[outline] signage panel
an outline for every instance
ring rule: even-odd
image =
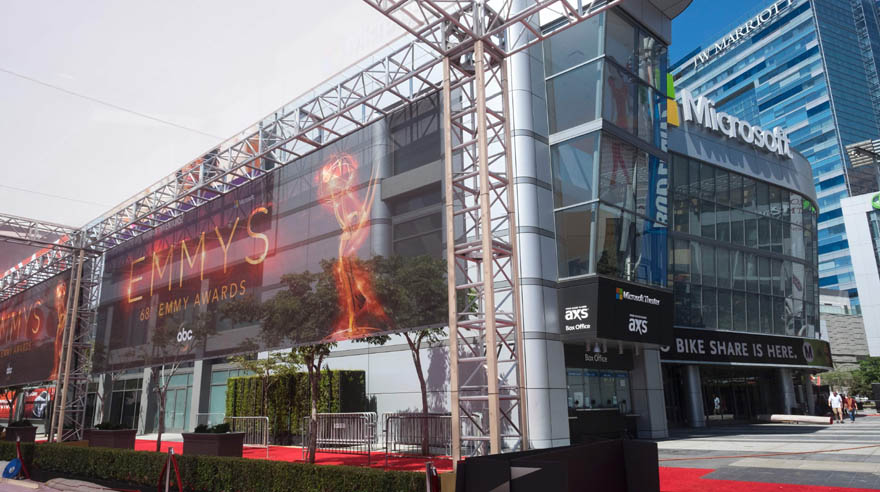
[[[661,347],[661,359],[671,361],[686,361],[720,363],[763,364],[805,366],[814,366],[818,368],[832,368],[830,345],[823,340],[736,332],[696,329],[674,328],[674,341],[668,346]]]
[[[594,352],[589,344],[579,343],[566,343],[564,346],[565,367],[578,368],[620,370],[632,370],[634,366],[632,352],[625,349],[621,355],[617,347],[609,347],[606,351]]]
[[[3,302],[0,306],[0,386],[9,386],[53,380],[57,378],[63,328],[66,321],[67,292],[69,281],[69,272],[64,272]]]
[[[558,293],[561,330],[564,338],[573,339],[598,338],[658,344],[670,344],[673,318],[673,302],[671,293],[650,287],[597,276],[572,284],[562,283]]]
[[[139,367],[307,344],[348,340],[445,322],[447,310],[445,265],[438,259],[422,256],[401,258],[390,255],[391,231],[386,217],[377,228],[372,219],[379,186],[374,158],[386,159],[386,142],[374,142],[374,132],[368,128],[245,185],[107,253],[99,308],[95,371]],[[419,281],[419,288],[407,288],[407,284]]]

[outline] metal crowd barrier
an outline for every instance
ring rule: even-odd
[[[317,450],[349,454],[367,454],[369,465],[371,462],[371,454],[376,438],[377,413],[373,412],[358,412],[356,413],[323,413],[317,414]],[[309,416],[305,416],[302,423],[303,448],[302,446],[303,459],[306,458],[308,445],[310,438]]]
[[[387,466],[388,454],[425,456],[422,448],[424,432],[427,432],[427,456],[451,455],[451,414],[391,413],[383,414],[386,461]]]
[[[239,417],[225,417],[224,421],[230,423],[230,432],[245,432],[244,443],[246,445],[256,447],[264,447],[266,450],[266,458],[269,459],[269,418],[266,416],[243,416]]]

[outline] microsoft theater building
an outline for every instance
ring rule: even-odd
[[[808,163],[788,146],[784,129],[765,129],[714,111],[710,102],[683,94],[680,108],[666,70],[671,21],[688,2],[656,0],[631,0],[548,38],[544,43],[510,57],[509,77],[521,311],[530,447],[564,445],[588,435],[624,431],[646,438],[666,437],[670,425],[704,426],[717,394],[724,418],[751,419],[762,413],[808,411],[813,403],[807,374],[830,367],[828,344],[817,339],[816,198]],[[270,302],[302,272],[335,272],[327,278],[363,289],[357,296],[375,324],[385,326],[389,311],[365,301],[374,297],[361,280],[366,267],[354,260],[340,260],[344,253],[368,262],[380,257],[445,258],[442,113],[439,96],[429,96],[410,106],[393,108],[383,119],[172,222],[125,244],[106,256],[97,336],[103,350],[102,371],[128,371],[111,380],[104,376],[94,390],[109,395],[110,419],[147,433],[157,429],[156,385],[149,367],[172,360],[149,334],[170,330],[173,357],[189,349],[171,383],[165,431],[189,431],[199,423],[221,421],[226,410],[226,379],[241,374],[225,357],[235,353],[282,348],[267,330],[241,319],[222,319],[230,306],[249,294]],[[329,368],[364,370],[366,395],[376,413],[422,410],[421,392],[407,341],[398,335],[381,347],[342,339],[326,360]],[[450,372],[447,343],[422,348],[422,369],[430,412],[449,413]],[[296,334],[296,344],[332,338],[341,331]],[[177,318],[197,327],[212,324],[204,333],[174,331]],[[347,216],[363,221],[353,235]],[[430,325],[446,323],[446,307]]]

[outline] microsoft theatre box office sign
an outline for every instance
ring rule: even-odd
[[[559,311],[561,331],[565,339],[599,338],[661,344],[669,343],[671,336],[673,306],[671,293],[645,286],[626,283],[603,277],[593,277],[574,283],[563,283],[559,290]]]
[[[661,348],[661,358],[667,361],[698,362],[736,364],[762,364],[803,366],[831,368],[832,362],[829,343],[822,340],[780,336],[753,334],[724,331],[676,328],[674,332],[674,342]]]

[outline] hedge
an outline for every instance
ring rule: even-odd
[[[422,492],[426,489],[424,474],[416,472],[386,471],[369,468],[338,466],[323,466],[300,463],[221,457],[177,455],[182,480],[187,490],[202,492],[272,492],[276,491],[311,492]],[[29,468],[84,479],[117,481],[154,488],[158,482],[158,477],[167,457],[164,453],[147,452],[106,448],[88,448],[57,444],[22,444],[22,454]],[[16,456],[14,443],[0,442],[0,459],[9,460]]]
[[[271,376],[270,390],[268,397],[268,414],[271,430],[271,436],[273,444],[296,444],[292,436],[299,435],[303,417],[308,416],[310,412],[310,404],[308,375],[304,373],[294,373],[278,376]],[[366,396],[364,371],[324,370],[320,378],[318,412],[357,412],[368,411],[368,402]],[[263,380],[258,376],[230,378],[227,383],[226,404],[226,417],[261,415],[262,388]]]

